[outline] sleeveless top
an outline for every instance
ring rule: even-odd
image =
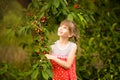
[[[76,59],[74,58],[73,62],[70,68],[68,69],[66,69],[56,63],[55,61],[51,60],[53,75],[53,80],[77,80],[76,75]],[[67,58],[70,52],[73,47],[73,46],[77,45],[75,43],[71,42],[70,41],[64,49],[59,48],[59,45],[57,40],[54,45],[52,47],[52,55],[53,55],[60,59],[64,61],[67,61]]]

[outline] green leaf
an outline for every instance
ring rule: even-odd
[[[35,47],[34,50],[35,52],[39,52],[39,47]]]
[[[79,18],[79,21],[80,19],[82,26],[83,24],[83,28],[87,23],[87,22],[81,14],[83,13],[78,13],[80,14],[77,14]]]
[[[25,27],[21,27],[18,32],[19,36],[20,35],[24,32],[25,32],[26,28]]]
[[[64,2],[67,6],[68,4],[69,3],[65,0],[64,1]]]
[[[33,71],[31,70],[24,73],[25,77],[26,76],[30,75]]]
[[[65,4],[66,0],[65,2],[62,0],[60,0],[61,4],[63,8],[62,12],[65,14],[65,12],[68,13],[66,12],[70,12],[68,8],[67,7],[66,2]]]
[[[6,33],[6,39],[10,40],[14,37],[15,33],[13,30],[14,29],[8,29]]]
[[[104,76],[104,80],[113,80],[111,78],[111,74],[109,73],[108,73]]]
[[[43,69],[42,74],[45,80],[48,80],[49,77],[46,71],[44,71]]]
[[[92,45],[93,43],[94,37],[91,37],[89,41],[89,45]]]
[[[31,79],[33,80],[37,80],[37,77],[39,73],[39,69],[37,68],[38,69],[34,70],[31,76]]]
[[[82,67],[78,69],[81,71],[85,71],[86,70],[86,66],[80,66]]]
[[[47,68],[47,64],[42,64],[42,65],[45,71]]]
[[[17,79],[17,75],[11,72],[7,73],[13,78]]]
[[[35,8],[39,8],[39,7],[38,3],[34,0],[32,0],[32,2]]]
[[[40,12],[40,16],[38,17],[42,18],[46,11],[46,9],[47,11],[50,6],[51,5],[47,4],[43,6]]]
[[[37,63],[33,65],[33,70],[34,70],[39,66],[40,62],[37,62]]]
[[[42,60],[46,57],[45,56],[42,52],[42,54],[40,54],[41,61]]]
[[[73,15],[72,14],[68,14],[67,19],[69,20],[73,20]]]
[[[54,15],[57,14],[58,11],[57,10],[55,7],[52,7],[52,12]]]
[[[46,71],[49,75],[51,77],[53,77],[53,74],[51,70],[47,68]]]
[[[0,75],[6,73],[8,68],[8,65],[6,64],[3,65],[5,66],[1,68],[1,64],[0,67]]]
[[[53,0],[53,6],[54,4],[55,8],[58,8],[60,4],[60,1],[58,0]]]
[[[118,23],[113,23],[111,28],[110,28],[113,33],[113,31],[114,29],[117,24]]]

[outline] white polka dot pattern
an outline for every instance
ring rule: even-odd
[[[75,60],[75,58],[73,62],[73,63],[70,69],[66,69],[62,67],[55,62],[51,60],[51,61],[53,68],[52,68],[54,76],[53,75],[53,80],[77,80],[76,76],[76,72],[74,71],[76,71]],[[66,61],[66,58],[62,58],[58,57],[60,59]]]

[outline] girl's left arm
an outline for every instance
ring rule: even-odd
[[[61,60],[56,57],[52,55],[48,54],[44,55],[49,59],[54,60],[56,63],[65,68],[68,69],[70,68],[76,55],[77,47],[77,45],[73,45],[75,46],[72,46],[72,48],[68,56],[67,61],[65,61]]]

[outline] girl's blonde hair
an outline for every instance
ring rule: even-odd
[[[71,34],[72,32],[73,34],[74,35],[70,38],[74,38],[75,42],[79,41],[78,40],[78,34],[77,27],[75,23],[76,22],[74,22],[70,20],[65,20],[61,22],[60,25],[60,26],[64,25],[68,27]]]

